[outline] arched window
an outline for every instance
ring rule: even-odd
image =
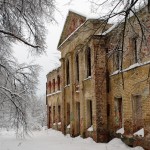
[[[79,83],[79,55],[77,53],[76,58],[76,79]]]
[[[66,65],[66,83],[67,85],[70,84],[70,77],[69,64],[69,60],[67,60]]]
[[[53,92],[55,92],[55,79],[53,79]]]
[[[57,78],[58,90],[60,90],[60,76],[58,74]]]
[[[87,77],[91,76],[91,49],[88,47],[86,51],[86,67],[87,73]]]

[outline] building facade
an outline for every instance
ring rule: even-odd
[[[134,16],[128,19],[133,23],[134,30],[132,30],[131,26],[128,22],[125,32],[124,38],[122,38],[122,25],[116,25],[106,24],[105,20],[93,19],[89,19],[79,14],[69,11],[60,40],[58,45],[58,49],[61,53],[61,66],[55,70],[52,71],[47,74],[47,84],[46,89],[47,97],[48,127],[56,129],[61,131],[65,134],[69,133],[73,137],[80,135],[84,138],[87,137],[92,137],[97,142],[107,142],[120,129],[125,131],[121,134],[127,137],[134,137],[134,133],[140,129],[144,129],[144,139],[148,139],[150,123],[150,94],[149,90],[150,60],[149,40],[150,34],[149,32],[145,32],[144,36],[146,40],[143,40],[141,31],[138,23]],[[150,16],[146,8],[142,8],[137,14],[147,29],[149,29],[150,21]]]

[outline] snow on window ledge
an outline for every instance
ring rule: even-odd
[[[62,92],[59,90],[55,92],[50,94],[47,94],[47,98],[49,96],[51,96]]]
[[[144,129],[143,128],[139,130],[133,134],[133,135],[137,136],[136,135],[144,137]]]
[[[137,67],[143,66],[149,64],[150,64],[150,61],[146,61],[148,62],[145,62],[141,63],[143,62],[136,63],[132,65],[125,69],[119,70],[117,70],[110,75],[111,76],[115,75],[119,73],[128,71]]]
[[[69,84],[64,87],[65,88],[70,86],[71,85]]]
[[[85,81],[91,79],[91,76],[88,76],[88,77],[83,80]]]
[[[124,128],[120,128],[120,129],[115,132],[118,133],[124,134]]]
[[[61,122],[58,122],[58,125],[61,125]]]
[[[88,131],[93,131],[93,126],[94,125],[90,126],[87,130]]]
[[[68,130],[70,127],[70,123],[67,127]]]

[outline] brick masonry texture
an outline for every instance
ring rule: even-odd
[[[122,40],[120,35],[121,33],[121,25],[105,35],[96,34],[101,32],[104,28],[101,20],[92,19],[86,20],[86,18],[72,12],[69,12],[60,40],[58,47],[61,53],[61,67],[48,73],[47,78],[47,109],[48,127],[60,130],[65,134],[69,133],[72,137],[80,135],[84,138],[91,137],[97,142],[108,142],[111,137],[117,136],[116,131],[121,128],[124,128],[125,132],[122,136],[124,141],[133,141],[126,143],[133,146],[140,145],[147,149],[150,141],[150,86],[150,81],[149,77],[150,73],[150,63],[149,42],[150,32],[145,33],[146,40],[140,46],[142,33],[135,17],[129,18],[134,28],[134,33],[129,24],[128,23],[125,31],[124,46],[123,52],[121,49],[121,44],[116,45],[119,39]],[[149,30],[150,16],[146,7],[137,13],[140,19]],[[144,127],[144,138],[136,137],[132,134]],[[58,74],[60,77],[60,88],[57,80]],[[107,24],[105,30],[111,26]],[[67,36],[72,33],[72,34],[68,39]],[[78,25],[74,23],[78,21]],[[77,26],[81,26],[77,29],[76,31]],[[53,82],[55,78],[55,85]],[[118,47],[117,51],[115,48]],[[89,48],[90,54],[88,51]]]

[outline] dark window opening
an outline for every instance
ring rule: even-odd
[[[48,84],[50,94],[51,92],[51,81],[49,81],[49,86]]]
[[[115,119],[117,127],[120,128],[122,127],[122,122],[123,124],[122,119],[123,119],[122,116],[123,118],[123,113],[122,102],[122,98],[115,98]]]
[[[48,127],[51,128],[51,120],[52,122],[51,117],[51,107],[48,107],[49,111],[48,109],[49,113],[48,122]]]
[[[92,116],[93,116],[92,109],[92,102],[93,101],[89,100],[87,102],[87,126],[88,128],[92,126],[93,125],[93,121]]]
[[[60,90],[60,76],[58,74],[57,78],[58,90]]]
[[[136,125],[137,129],[141,129],[139,128],[142,127],[142,104],[141,95],[136,95],[132,97],[133,101],[132,100],[133,106],[133,117],[134,125]]]
[[[58,122],[61,122],[61,106],[59,104],[58,109]]]
[[[138,61],[138,57],[137,44],[137,37],[133,38],[132,39],[132,46],[133,54],[134,62],[132,63],[137,63]]]
[[[66,65],[66,83],[67,85],[70,84],[70,73],[69,68],[70,70],[69,65],[69,60],[67,60]]]
[[[121,68],[122,54],[122,50],[118,47],[117,46],[116,53],[116,70],[120,70]]]
[[[86,58],[87,72],[87,77],[91,76],[91,50],[88,46],[86,53]]]
[[[79,83],[79,55],[77,53],[76,58],[76,78]]]
[[[53,106],[53,123],[55,123],[55,106]]]
[[[80,102],[77,102],[76,105],[76,116],[77,130],[78,134],[80,134]]]
[[[53,92],[55,92],[55,79],[53,79]]]
[[[70,105],[71,104],[67,103],[67,125],[71,124],[70,123]]]

